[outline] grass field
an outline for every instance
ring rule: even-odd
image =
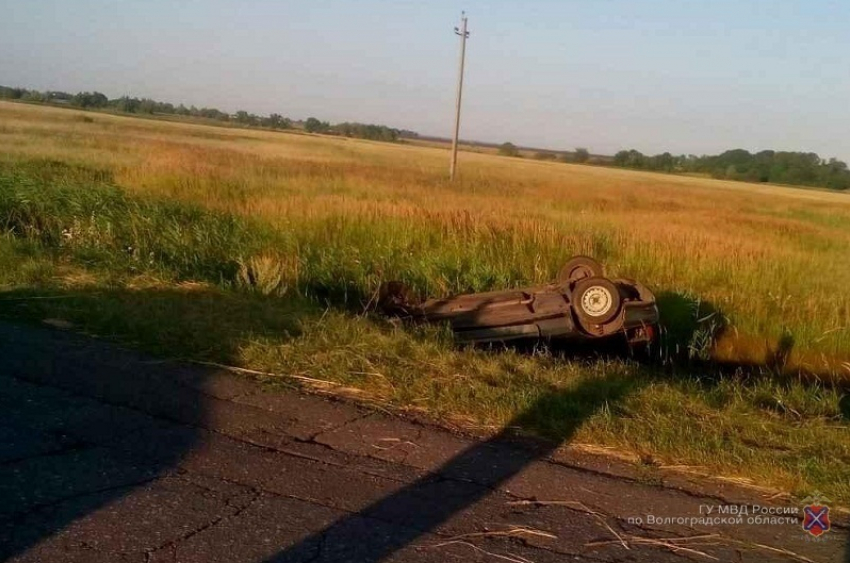
[[[850,407],[844,392],[850,368],[850,195],[820,191],[728,182],[462,153],[460,181],[449,184],[445,149],[161,122],[0,102],[0,224],[7,232],[0,241],[0,311],[4,316],[62,324],[174,357],[214,361],[270,372],[328,382],[394,407],[422,409],[452,422],[487,430],[509,424],[552,437],[616,449],[652,467],[682,464],[707,473],[744,477],[804,496],[817,489],[845,505],[850,503]],[[564,260],[574,254],[591,254],[604,262],[609,273],[643,280],[658,294],[668,333],[653,365],[615,357],[565,358],[549,351],[459,349],[442,329],[402,327],[362,309],[382,280],[402,279],[429,296],[550,281]]]

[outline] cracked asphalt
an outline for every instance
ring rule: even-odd
[[[819,542],[807,539],[798,522],[780,524],[703,525],[689,519],[701,516],[700,507],[751,504],[784,507],[753,491],[676,474],[646,474],[626,464],[499,435],[485,441],[449,432],[427,423],[295,391],[273,390],[224,370],[159,360],[69,332],[0,324],[0,559],[18,562],[108,562],[404,561],[419,562],[478,561],[548,562],[553,561],[781,561],[850,562],[845,553],[847,529],[841,522]]]

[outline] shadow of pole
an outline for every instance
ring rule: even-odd
[[[381,561],[409,545],[426,533],[434,531],[453,516],[468,508],[514,477],[531,464],[549,456],[563,443],[569,440],[587,419],[607,404],[620,401],[636,389],[618,379],[585,380],[572,389],[547,393],[507,424],[506,428],[489,440],[476,444],[452,458],[437,469],[413,483],[312,535],[265,561],[272,563],[295,561],[354,561],[366,563]],[[564,410],[565,403],[576,408],[575,416],[566,421],[557,432],[557,440],[538,441],[518,440],[511,428],[518,427],[535,427],[539,421]],[[445,476],[475,482],[481,485],[468,494],[435,496],[435,487]],[[394,522],[398,524],[389,531],[382,531],[378,522]]]

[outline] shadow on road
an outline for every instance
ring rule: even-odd
[[[4,396],[4,430],[19,434],[2,448],[3,458],[15,466],[16,479],[0,489],[0,526],[5,527],[0,555],[4,559],[22,553],[80,519],[174,468],[197,445],[208,409],[204,401],[149,372],[141,375],[143,356],[63,332],[0,324],[0,345],[3,385],[15,381],[65,389],[70,393],[96,397],[108,405],[88,400],[91,411],[87,414],[54,397],[25,397],[27,390]],[[552,389],[509,423],[506,430],[458,455],[432,474],[284,551],[273,560],[297,560],[312,557],[327,536],[336,538],[322,546],[327,560],[380,561],[475,503],[534,461],[546,457],[604,405],[613,405],[635,390],[636,380],[619,376],[586,380],[569,389]],[[73,321],[85,314],[88,327],[98,334],[119,334],[126,340],[143,339],[146,347],[168,357],[176,347],[202,355],[212,349],[218,361],[234,360],[247,335],[272,334],[282,339],[299,332],[299,321],[316,311],[258,297],[245,300],[215,291],[195,290],[99,291],[91,294],[14,292],[0,293],[0,316],[28,317],[33,321],[57,322],[49,314]],[[152,446],[143,441],[157,439],[157,433],[125,428],[116,409],[156,413],[190,427],[161,435],[161,442]],[[488,483],[472,492],[434,499],[433,486],[445,474]],[[373,515],[406,524],[391,535],[365,532],[362,516]],[[544,428],[558,440],[534,441],[516,439],[514,428]],[[44,443],[44,450],[15,452],[15,447]]]
[[[0,536],[0,561],[23,553],[78,521],[173,469],[198,441],[199,433],[190,426],[157,437],[155,432],[167,426],[143,413],[179,412],[180,422],[197,423],[205,418],[205,405],[171,383],[147,375],[138,359],[99,343],[52,331],[0,323],[0,409],[4,413],[0,425]],[[62,560],[62,553],[28,555],[38,560]],[[118,537],[129,535],[129,530],[103,530],[103,538]]]
[[[434,531],[442,524],[471,506],[517,475],[532,462],[546,458],[563,443],[568,441],[584,421],[604,406],[618,402],[634,390],[634,381],[612,378],[584,381],[570,390],[552,392],[543,396],[528,409],[512,420],[506,429],[485,442],[478,443],[456,456],[428,475],[390,495],[314,534],[267,561],[276,563],[313,560],[336,561],[379,562],[409,545],[422,535]],[[561,426],[560,440],[530,442],[517,439],[514,427],[535,427],[539,421],[557,413],[571,413]],[[442,476],[451,476],[487,483],[471,493],[434,498],[434,485]],[[393,528],[396,533],[388,535],[363,520],[369,517],[378,517],[382,520],[399,522],[405,526]]]
[[[568,388],[552,388],[509,422],[502,431],[485,441],[477,443],[415,482],[316,533],[269,559],[268,563],[307,561],[352,561],[374,563],[387,559],[425,534],[436,531],[440,526],[519,474],[532,463],[546,458],[570,440],[583,423],[603,408],[611,408],[643,385],[638,379],[619,375],[585,379]],[[551,349],[566,358],[583,359],[605,355],[628,356],[630,352],[625,342],[607,341],[602,349],[586,345],[561,347]],[[485,484],[472,492],[462,495],[447,495],[434,499],[434,486],[443,476],[452,476]],[[404,528],[394,528],[395,533],[387,534],[364,522],[371,517],[403,523]],[[507,347],[514,350],[533,352],[538,344],[520,340],[507,345],[482,345],[496,352]],[[533,440],[520,438],[515,431],[519,428],[545,430],[548,440]],[[485,299],[475,308],[464,313],[464,319],[471,326],[476,324],[477,314],[484,314],[489,301]]]
[[[0,397],[3,418],[0,429],[7,434],[0,448],[0,560],[25,552],[73,523],[176,467],[197,444],[207,415],[207,403],[163,378],[142,369],[144,357],[91,340],[53,331],[45,338],[44,331],[0,324],[0,382],[6,391]],[[522,472],[529,464],[545,458],[573,437],[583,423],[602,409],[610,409],[637,391],[648,379],[613,375],[584,379],[567,388],[551,388],[508,423],[505,430],[455,456],[433,472],[278,553],[269,562],[318,560],[380,562],[465,510]],[[48,312],[60,311],[69,320],[84,314],[93,330],[102,335],[119,334],[128,340],[144,340],[146,347],[168,357],[177,349],[227,362],[235,360],[246,338],[267,335],[284,341],[300,331],[300,321],[319,313],[300,304],[194,288],[182,290],[109,290],[89,294],[13,292],[0,293],[0,316],[28,317],[34,321],[44,321]],[[137,427],[121,427],[125,409],[155,414],[182,424],[183,432],[158,434],[148,420],[136,420]],[[91,402],[88,412],[56,395],[12,384],[16,382],[66,389],[69,393],[101,398],[107,407]],[[486,484],[457,494],[434,496],[444,475]],[[550,440],[519,439],[514,429],[544,429]],[[682,322],[680,338],[693,338],[699,326]],[[390,534],[376,526],[374,516],[385,522],[398,522]],[[37,297],[61,300],[62,305],[45,307]],[[160,440],[154,448],[142,440]],[[202,369],[192,377],[204,378]]]
[[[440,526],[519,474],[532,463],[546,458],[571,439],[582,424],[601,409],[614,407],[643,385],[638,379],[609,376],[583,380],[571,389],[552,389],[509,422],[497,435],[462,452],[419,480],[310,536],[266,561],[270,563],[349,560],[365,563],[376,563],[391,557],[427,533],[436,531]],[[640,357],[646,363],[676,368],[696,365],[709,366],[713,347],[726,328],[725,318],[709,303],[696,301],[680,294],[666,293],[660,297],[660,307],[669,314],[662,355]],[[593,357],[633,357],[625,342],[612,339],[595,346],[571,346],[553,350],[567,358],[582,359]],[[485,481],[486,485],[473,494],[433,498],[434,484],[443,476],[456,476]],[[793,346],[793,338],[779,341],[774,355],[766,357],[764,365],[714,366],[720,369],[741,372],[744,368],[756,370],[784,368]],[[371,517],[404,523],[404,531],[388,535],[365,521]],[[550,440],[533,442],[517,438],[516,428],[537,429],[546,428]],[[508,347],[522,351],[534,351],[537,345],[521,341]],[[553,433],[549,422],[554,419],[562,422]],[[504,345],[485,345],[496,350]],[[676,371],[667,369],[667,376]],[[846,563],[850,563],[849,550]]]
[[[256,297],[248,298],[197,288],[179,290],[9,291],[0,293],[0,318],[28,319],[39,326],[0,323],[0,555],[2,561],[23,554],[71,524],[133,492],[174,469],[201,441],[209,404],[198,391],[210,370],[181,364],[165,366],[146,356],[67,331],[43,326],[72,328],[84,317],[88,332],[107,337],[116,335],[129,344],[140,342],[161,356],[170,357],[178,350],[231,363],[248,335],[272,334],[282,342],[299,332],[299,320],[312,313],[298,306]],[[103,530],[104,537],[133,537],[129,529]],[[29,556],[43,561],[46,556],[38,553]],[[190,380],[193,387],[184,386],[180,379]],[[46,558],[60,561],[62,554]]]

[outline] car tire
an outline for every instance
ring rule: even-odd
[[[615,318],[620,313],[622,302],[619,290],[613,282],[603,277],[590,277],[579,280],[575,285],[571,294],[571,301],[572,307],[583,324],[588,326],[605,324]]]
[[[603,276],[603,268],[601,264],[592,258],[585,256],[575,256],[566,262],[559,272],[557,279],[560,284],[572,284],[586,278],[597,277]]]

